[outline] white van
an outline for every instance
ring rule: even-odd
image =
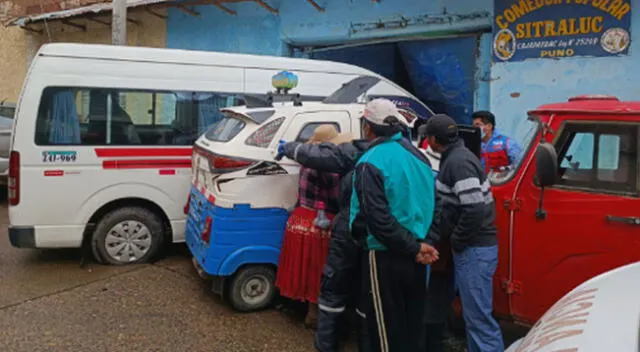
[[[13,246],[21,248],[91,248],[97,260],[111,264],[146,262],[156,255],[166,242],[184,242],[185,206],[190,186],[192,146],[197,137],[222,118],[221,108],[244,104],[244,94],[264,94],[271,90],[271,78],[282,70],[294,71],[301,83],[296,90],[306,100],[320,100],[353,78],[364,75],[379,77],[383,82],[375,92],[382,95],[413,97],[391,82],[367,70],[352,65],[323,61],[262,56],[145,48],[68,44],[50,44],[42,47],[30,67],[16,111],[10,160],[9,183],[9,236]]]

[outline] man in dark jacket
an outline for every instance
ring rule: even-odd
[[[336,145],[332,143],[310,144],[295,142],[285,143],[281,141],[279,153],[284,155],[306,167],[313,168],[323,172],[337,173],[341,175],[340,188],[339,211],[334,220],[328,255],[321,280],[321,289],[318,300],[317,329],[314,344],[317,350],[323,352],[337,352],[346,307],[355,305],[355,298],[359,293],[360,263],[361,250],[351,235],[349,228],[349,207],[351,194],[353,169],[358,158],[368,148],[369,142],[364,140],[355,140]],[[360,340],[361,346],[366,341]],[[363,314],[359,313],[361,319]]]
[[[496,269],[498,254],[495,221],[495,206],[489,183],[477,157],[465,147],[458,135],[458,129],[454,120],[445,115],[437,115],[432,117],[427,129],[429,144],[437,152],[442,153],[440,169],[436,182],[436,187],[441,206],[438,224],[440,235],[449,239],[454,254],[455,278],[462,303],[462,308],[466,326],[469,352],[491,352],[504,351],[502,336],[499,325],[492,315],[492,280]]]
[[[453,260],[448,239],[441,239],[438,225],[441,203],[436,193],[436,204],[433,221],[426,242],[437,249],[440,254],[439,260],[431,265],[425,305],[425,352],[444,352],[447,324],[455,294]],[[425,153],[431,163],[434,174],[437,179],[441,156],[429,146]],[[430,118],[427,124],[421,126],[419,134],[425,138],[420,141],[428,143],[426,132],[429,123],[435,121]]]
[[[353,179],[354,187],[351,199],[350,221],[354,237],[363,243],[367,251],[362,261],[363,294],[361,303],[365,310],[370,350],[378,351],[418,352],[422,344],[423,332],[423,313],[426,290],[426,265],[438,259],[438,252],[424,242],[433,217],[435,198],[434,176],[427,157],[402,136],[402,127],[400,123],[400,114],[394,104],[384,99],[376,99],[368,103],[365,109],[363,133],[372,143],[368,150],[358,161]]]

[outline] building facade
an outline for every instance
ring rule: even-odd
[[[637,100],[640,95],[640,43],[631,39],[631,28],[640,25],[640,13],[631,9],[640,8],[640,0],[481,0],[477,1],[339,0],[310,1],[270,0],[269,5],[278,10],[276,14],[252,2],[229,5],[233,14],[212,6],[194,7],[200,16],[193,16],[178,9],[170,9],[167,24],[167,47],[201,50],[229,51],[255,54],[299,56],[348,62],[368,68],[396,81],[427,103],[434,111],[448,113],[461,122],[469,122],[472,110],[489,109],[495,113],[498,127],[507,134],[517,136],[518,128],[526,118],[526,112],[544,103],[565,101],[572,96],[584,94],[608,94],[627,100]],[[498,57],[501,31],[506,23],[511,33],[513,49],[520,54],[508,59]],[[624,48],[618,52],[603,52],[601,43],[607,30],[621,28],[614,37]],[[521,33],[523,28],[534,28],[533,34]],[[556,26],[556,31],[545,31],[548,26]],[[535,27],[543,30],[536,38]],[[550,50],[536,49],[536,45]]]

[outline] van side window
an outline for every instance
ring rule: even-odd
[[[48,87],[43,92],[37,117],[35,141],[37,145],[190,145],[209,127],[223,117],[218,109],[241,103],[234,94],[220,93],[150,91],[98,88]]]
[[[568,124],[561,135],[556,146],[559,159],[559,178],[556,186],[564,188],[575,188],[606,193],[614,192],[637,193],[638,147],[638,125],[608,125]]]
[[[334,126],[339,133],[342,131],[339,124],[335,122],[315,122],[304,125],[295,141],[299,142],[306,143],[312,136],[316,128],[321,125],[329,124]]]

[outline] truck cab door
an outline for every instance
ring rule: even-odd
[[[513,261],[512,306],[515,318],[525,322],[533,323],[557,300],[572,289],[586,280],[611,269],[640,260],[640,199],[638,145],[640,126],[637,122],[622,123],[606,121],[574,122],[568,121],[559,127],[553,143],[558,155],[558,175],[555,185],[544,190],[542,207],[546,212],[546,218],[535,217],[542,192],[535,182],[535,169],[533,165],[527,170],[517,191],[519,208],[513,221],[514,233],[512,248]]]

